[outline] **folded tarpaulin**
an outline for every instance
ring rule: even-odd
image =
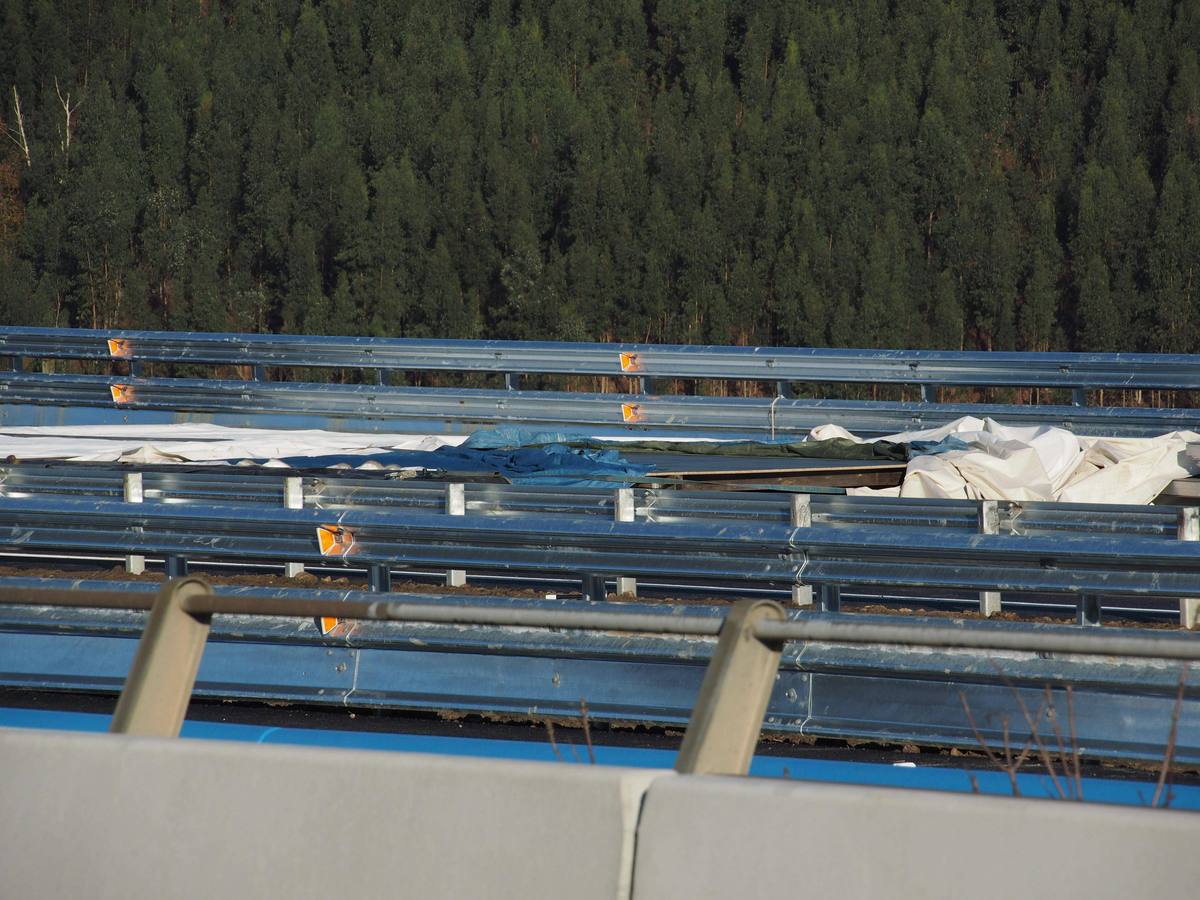
[[[1126,504],[1148,504],[1175,479],[1200,474],[1200,464],[1187,453],[1188,444],[1200,442],[1200,433],[1174,432],[1151,438],[1113,438],[1078,436],[1064,429],[1047,426],[1023,427],[1006,426],[994,420],[965,417],[940,428],[889,435],[886,440],[910,444],[925,441],[934,454],[916,455],[909,461],[901,487],[884,489],[854,488],[850,493],[921,497]],[[856,438],[841,427],[829,424],[812,430],[814,439]]]
[[[280,458],[285,465],[296,469],[327,468],[342,464],[357,467],[368,461],[375,466],[482,475],[496,474],[513,483],[587,487],[610,487],[638,480],[653,469],[647,466],[630,463],[614,450],[575,449],[559,444],[515,449],[479,449],[464,447],[444,447],[431,451],[398,450],[375,453],[368,456],[353,454],[328,454],[313,456],[289,456]]]
[[[63,459],[74,461],[111,461],[153,463],[218,462],[249,458],[270,458],[285,455],[366,454],[391,450],[433,450],[440,446],[460,444],[465,438],[452,435],[335,432],[309,429],[251,429],[196,423],[164,423],[153,425],[112,425],[90,424],[5,428],[0,430],[0,459],[10,458],[14,460]]]

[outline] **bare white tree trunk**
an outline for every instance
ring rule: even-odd
[[[54,81],[57,96],[65,114],[65,128],[61,147],[65,157],[69,160],[69,151],[71,139],[72,117],[79,104],[78,100],[72,105],[70,91],[64,97],[59,87],[57,76]]]
[[[25,130],[18,91],[15,84],[12,89],[17,127],[15,135],[12,129],[6,127],[5,130],[9,137],[21,151],[28,167],[31,167],[31,156]]]

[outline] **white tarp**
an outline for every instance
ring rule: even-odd
[[[989,419],[965,417],[940,428],[890,435],[885,439],[897,442],[938,441],[953,435],[969,448],[916,457],[909,462],[901,487],[888,489],[851,488],[852,493],[920,497],[1140,504],[1149,503],[1174,479],[1200,474],[1200,464],[1186,453],[1188,444],[1200,443],[1200,433],[1178,431],[1153,438],[1080,437],[1060,427],[1009,427]],[[159,425],[44,426],[0,429],[0,459],[150,462],[213,462],[333,454],[365,455],[390,450],[429,450],[461,444],[467,436],[396,433],[362,434],[316,430],[248,429],[193,423],[171,423]],[[840,437],[863,441],[837,425],[815,427],[809,439]]]
[[[1149,504],[1171,481],[1200,473],[1200,464],[1187,453],[1188,444],[1200,443],[1200,434],[1191,431],[1171,433],[1152,438],[1115,438],[1078,436],[1066,430],[1049,426],[1029,427],[1005,426],[991,419],[965,417],[940,428],[889,435],[883,439],[896,442],[937,441],[952,436],[966,443],[969,448],[915,457],[909,463],[900,487],[877,490],[866,488],[851,489],[851,493],[919,497],[1128,504]],[[810,439],[841,437],[863,441],[836,425],[826,425],[813,429]]]
[[[117,425],[47,426],[0,429],[0,459],[14,458],[18,460],[59,459],[72,461],[173,462],[207,462],[333,454],[366,454],[388,450],[434,450],[445,445],[458,446],[467,436],[411,434],[362,434],[316,430],[285,430],[239,428],[193,423],[170,423],[161,425]]]

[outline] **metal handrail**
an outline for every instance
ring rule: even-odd
[[[812,641],[898,645],[1186,660],[1200,660],[1200,643],[1186,638],[997,632],[916,625],[789,620],[782,606],[768,601],[741,601],[723,621],[705,617],[427,605],[353,601],[255,599],[215,595],[204,580],[191,577],[168,581],[150,604],[147,597],[115,591],[91,592],[0,588],[0,604],[139,609],[152,610],[115,710],[112,732],[178,737],[214,615],[226,614],[294,617],[335,616],[359,620],[606,631],[719,637],[717,647],[708,665],[675,768],[683,773],[746,774],[758,739],[785,642]]]
[[[999,418],[1007,424],[1061,427],[1080,434],[1137,437],[1195,428],[1200,410],[1188,409],[866,401],[749,397],[720,397],[550,391],[519,391],[476,388],[431,388],[183,378],[151,378],[10,372],[0,383],[5,403],[204,413],[225,416],[285,415],[320,419],[328,426],[377,431],[382,423],[431,432],[467,433],[484,425],[509,424],[585,430],[594,435],[630,433],[706,435],[757,439],[807,435],[812,428],[833,422],[867,438],[944,425],[966,416]]]
[[[1200,356],[1177,354],[1041,353],[660,345],[645,344],[490,341],[69,329],[10,326],[0,328],[0,356],[290,367],[326,367],[475,372],[569,374],[801,382],[1078,388],[1083,389],[1200,389]]]

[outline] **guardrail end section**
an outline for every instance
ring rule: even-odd
[[[110,729],[114,733],[177,738],[188,706],[210,626],[210,615],[193,615],[187,609],[188,599],[211,594],[211,588],[205,580],[194,577],[182,577],[167,582],[158,593],[115,710]]]
[[[717,647],[707,669],[676,762],[676,771],[687,774],[746,774],[761,731],[763,720],[777,672],[782,649],[782,644],[763,642],[755,633],[757,624],[763,621],[782,621],[787,618],[783,606],[773,601],[747,600],[735,604],[721,628]]]

